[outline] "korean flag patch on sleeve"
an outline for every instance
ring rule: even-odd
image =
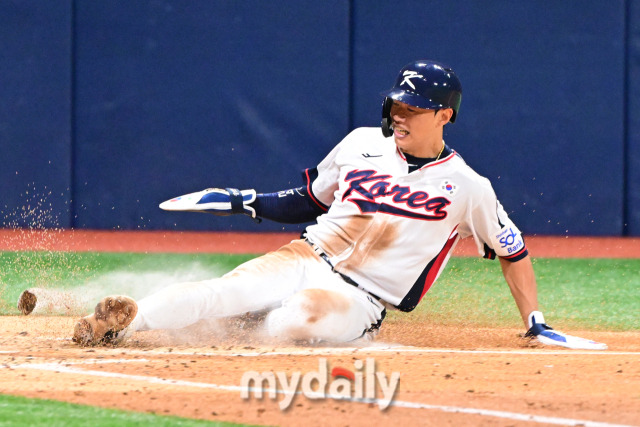
[[[522,251],[525,247],[521,233],[515,225],[509,224],[501,229],[497,234],[492,237],[493,248],[498,256],[505,257],[510,257],[515,255]]]

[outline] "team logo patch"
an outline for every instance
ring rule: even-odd
[[[453,196],[457,191],[458,186],[450,180],[446,180],[441,183],[441,184],[440,188],[445,192],[450,195]]]
[[[500,249],[505,250],[510,256],[518,252],[524,248],[524,243],[520,234],[517,229],[515,231],[512,227],[506,228],[505,226],[497,236],[496,234],[496,239],[500,244]]]
[[[423,78],[423,75],[419,74],[415,71],[412,71],[408,70],[403,72],[403,81],[399,84],[401,85],[405,84],[409,85],[412,89],[416,90],[415,86],[411,80],[413,78],[419,78],[417,79]]]

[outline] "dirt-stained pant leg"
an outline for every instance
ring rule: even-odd
[[[138,313],[131,326],[132,330],[180,329],[195,323],[200,320],[238,315],[267,308],[278,307],[281,302],[302,288],[308,266],[320,263],[308,245],[302,241],[294,241],[277,250],[246,262],[220,278],[196,282],[179,283],[162,289],[155,293],[138,301]]]
[[[286,340],[320,340],[334,343],[351,341],[361,337],[374,325],[378,324],[382,316],[383,306],[362,291],[344,282],[334,274],[322,284],[322,288],[311,288],[302,290],[284,301],[282,307],[274,310],[268,315],[266,322],[269,335]]]

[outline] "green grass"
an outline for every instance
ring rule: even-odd
[[[222,275],[241,263],[254,257],[255,255],[178,254],[164,254],[76,252],[57,252],[35,251],[14,252],[0,251],[0,289],[2,293],[0,300],[0,314],[17,314],[16,301],[22,290],[34,287],[52,288],[68,290],[81,289],[90,296],[95,294],[98,298],[110,294],[128,294],[134,297],[142,296],[155,286],[182,281],[199,280]]]
[[[151,254],[133,253],[67,252],[35,252],[31,251],[17,252],[0,251],[1,283],[15,283],[22,282],[31,286],[37,286],[67,283],[71,286],[77,285],[81,282],[108,272],[120,270],[147,272],[175,270],[196,264],[207,265],[223,272],[233,268],[239,264],[254,257],[255,255],[184,254],[153,253]]]
[[[220,276],[255,255],[189,254],[95,253],[55,252],[0,252],[0,314],[18,314],[15,303],[22,290],[33,286],[67,289],[81,289],[84,294],[96,293],[96,298],[113,293],[124,293],[137,297],[163,284]],[[540,306],[549,323],[558,328],[581,328],[597,330],[640,330],[640,296],[640,259],[541,259],[533,260],[537,277]],[[499,262],[473,258],[452,258],[443,274],[415,311],[409,314],[394,313],[390,316],[407,316],[419,320],[433,320],[446,323],[506,326],[521,326],[518,313],[502,275]]]
[[[154,426],[163,427],[174,426],[197,427],[201,426],[214,427],[221,427],[240,426],[240,424],[197,420],[168,416],[157,416],[152,414],[104,409],[92,406],[73,404],[49,400],[34,399],[5,395],[0,395],[0,427],[8,426],[59,427],[79,427],[90,426],[94,427],[111,426],[127,427],[132,426]]]
[[[541,311],[545,314],[547,322],[556,328],[578,328],[619,331],[630,330],[640,330],[640,319],[637,315],[640,311],[640,259],[541,259],[533,260],[538,284],[538,297]],[[445,323],[468,323],[486,326],[521,326],[521,320],[503,276],[498,262],[472,258],[455,258],[450,261],[447,269],[422,302],[411,315],[418,319],[432,319]]]

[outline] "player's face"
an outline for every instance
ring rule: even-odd
[[[420,157],[433,157],[430,152],[437,149],[436,154],[440,150],[442,142],[442,128],[448,121],[450,117],[450,113],[445,110],[421,109],[395,100],[391,109],[391,117],[393,121],[394,137],[397,146],[404,152]]]

